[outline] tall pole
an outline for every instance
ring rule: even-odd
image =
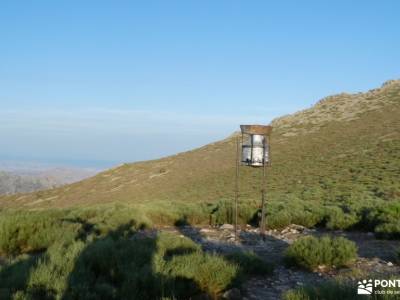
[[[239,188],[239,177],[240,157],[240,142],[239,135],[236,140],[236,169],[235,188],[235,214],[234,225],[235,237],[235,241],[237,241],[237,237],[238,219],[238,208]]]
[[[261,186],[261,195],[262,199],[261,208],[261,216],[260,233],[263,239],[265,238],[265,203],[266,199],[265,195],[266,193],[265,189],[266,175],[266,171],[267,163],[265,159],[265,154],[268,150],[266,146],[267,144],[266,140],[268,136],[265,136],[264,139],[263,145],[264,151],[263,156],[264,154],[263,161],[263,170]],[[269,157],[269,152],[268,155],[268,160],[270,160]]]

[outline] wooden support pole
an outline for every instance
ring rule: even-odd
[[[265,217],[266,210],[265,206],[266,198],[266,171],[267,163],[265,160],[265,151],[268,151],[268,161],[270,161],[269,153],[269,149],[267,149],[267,136],[265,136],[264,139],[264,143],[263,147],[264,149],[263,166],[263,170],[261,186],[261,203],[261,216],[260,229],[260,233],[263,239],[265,238],[265,223],[266,215]]]

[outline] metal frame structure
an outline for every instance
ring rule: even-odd
[[[236,140],[236,166],[235,189],[235,200],[234,198],[235,216],[234,223],[235,239],[237,242],[238,222],[238,215],[239,189],[240,169],[241,163],[247,166],[251,166],[255,168],[263,167],[261,186],[261,209],[260,232],[261,235],[264,239],[265,231],[265,214],[266,192],[266,184],[267,166],[271,166],[271,154],[270,135],[272,131],[272,126],[260,125],[240,125],[241,131],[241,138],[239,135]],[[254,151],[253,138],[255,136],[263,136],[262,161],[253,161],[253,155]],[[250,159],[243,161],[244,150],[246,148],[250,147]],[[244,137],[246,134],[251,142],[251,145],[244,145]]]

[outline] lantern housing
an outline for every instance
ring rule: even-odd
[[[242,164],[249,166],[258,167],[264,166],[269,160],[269,151],[268,142],[269,136],[272,130],[272,126],[258,125],[241,125],[242,139],[242,147],[241,160]]]

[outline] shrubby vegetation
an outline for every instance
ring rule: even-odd
[[[287,248],[285,255],[288,264],[294,265],[311,270],[315,270],[318,266],[322,265],[326,267],[338,267],[347,266],[357,258],[357,248],[354,242],[341,237],[332,238],[328,236],[324,236],[319,238],[312,236],[307,236],[298,239],[291,245]]]
[[[318,284],[314,286],[307,286],[296,289],[290,290],[284,294],[283,299],[286,300],[335,300],[339,299],[344,300],[363,299],[366,297],[356,295],[357,288],[354,284],[333,282],[327,282],[323,284]]]
[[[173,234],[159,233],[155,230],[137,231],[152,225],[150,221],[142,212],[128,206],[115,205],[106,207],[22,212],[18,211],[2,211],[0,221],[0,249],[2,257],[7,257],[5,263],[0,265],[0,299],[186,299],[194,295],[207,294],[213,298],[218,298],[225,289],[239,285],[246,276],[253,274],[270,274],[272,268],[253,253],[239,252],[225,256],[205,253],[201,247],[188,238]]]
[[[396,202],[388,202],[377,200],[366,199],[362,202],[333,202],[311,201],[302,200],[294,196],[282,195],[281,200],[267,201],[266,220],[268,229],[281,229],[291,224],[298,224],[309,228],[316,227],[321,227],[333,230],[353,230],[374,231],[379,238],[399,238],[400,230],[399,225],[400,215],[399,210],[400,204]],[[231,200],[222,200],[212,203],[157,202],[133,207],[137,207],[143,211],[142,215],[155,224],[162,225],[185,224],[183,223],[215,225],[233,222],[233,208]],[[239,223],[244,224],[258,225],[261,215],[258,202],[254,200],[241,201],[239,207]]]
[[[367,216],[367,221],[370,225],[374,227],[374,231],[375,231],[378,237],[387,238],[400,238],[400,202],[390,202],[384,204],[369,212]]]
[[[78,230],[78,227],[72,224],[68,224],[63,221],[62,214],[61,212],[53,211],[35,212],[23,211],[17,211],[9,213],[2,213],[0,220],[0,254],[7,255],[14,255],[44,250],[48,247],[57,239],[61,236],[67,241],[72,239]],[[62,229],[68,227],[64,234]]]
[[[67,243],[77,238],[85,236],[87,231],[99,234],[105,234],[117,227],[123,224],[134,223],[141,228],[148,226],[151,222],[136,210],[128,207],[116,205],[105,208],[92,208],[65,210],[58,209],[38,211],[19,210],[2,212],[0,219],[0,254],[7,255],[16,255],[24,253],[32,253],[39,252],[46,249],[57,240],[61,239]]]
[[[232,222],[233,211],[231,202],[221,200],[215,204],[180,203],[172,204],[153,203],[144,205],[130,206],[116,204],[96,207],[69,209],[55,209],[28,211],[24,210],[0,211],[0,255],[17,255],[25,253],[33,253],[47,249],[53,242],[61,237],[66,242],[85,235],[85,230],[90,230],[99,235],[104,235],[121,225],[136,221],[136,226],[141,228],[153,225],[178,225],[183,222],[190,224],[208,224],[212,225]],[[343,203],[339,206],[331,203],[321,204],[286,196],[282,201],[275,201],[267,203],[267,214],[266,218],[268,228],[282,228],[292,223],[310,227],[325,227],[329,229],[341,229],[348,230],[352,229],[374,231],[379,238],[400,238],[400,204],[396,202],[389,202],[369,201],[361,205]],[[259,222],[260,212],[255,202],[245,203],[241,202],[239,220],[243,224],[249,223],[255,225]]]
[[[232,253],[225,256],[225,258],[232,262],[236,263],[242,270],[242,275],[266,275],[271,274],[273,270],[272,266],[264,261],[258,256],[254,252],[249,252],[237,251]]]
[[[356,282],[342,281],[330,281],[322,283],[313,285],[309,285],[295,289],[290,290],[283,294],[283,300],[333,300],[342,299],[340,300],[366,299],[366,295],[357,295],[357,287]],[[373,294],[368,296],[368,299],[383,300],[400,299],[400,295],[390,294]],[[397,288],[389,288],[386,290],[391,290],[396,293]]]

